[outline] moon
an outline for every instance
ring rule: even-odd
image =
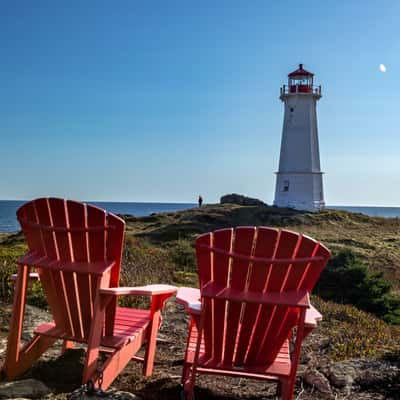
[[[380,72],[385,73],[386,71],[386,66],[383,64],[379,64],[379,68]]]

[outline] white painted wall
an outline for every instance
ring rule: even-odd
[[[320,94],[310,93],[290,93],[281,95],[281,99],[284,103],[284,117],[281,146],[279,169],[277,173],[276,187],[274,204],[281,207],[291,207],[303,210],[317,211],[325,207],[323,192],[322,174],[320,169],[320,165],[316,105],[316,101],[320,98]]]

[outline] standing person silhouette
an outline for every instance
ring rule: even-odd
[[[201,208],[203,201],[203,199],[201,195],[199,195],[198,200],[198,207]]]

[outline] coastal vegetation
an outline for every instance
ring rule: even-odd
[[[155,214],[145,217],[124,216],[127,226],[120,285],[141,285],[151,282],[164,282],[184,286],[197,286],[197,279],[194,240],[197,234],[229,226],[242,225],[266,225],[295,230],[311,236],[325,243],[333,252],[333,257],[321,277],[315,291],[314,301],[325,317],[320,329],[330,334],[331,339],[326,355],[337,361],[356,356],[378,356],[396,348],[400,342],[400,321],[399,279],[400,273],[400,219],[374,218],[359,214],[352,214],[344,211],[328,210],[316,214],[265,206],[243,206],[231,204],[215,205],[172,213]],[[16,272],[16,261],[27,249],[21,233],[1,236],[0,241],[0,300],[11,302],[12,293],[11,274]],[[41,288],[39,283],[31,288],[29,298],[30,303],[42,307],[46,306]],[[127,297],[124,304],[139,306],[147,299],[131,299]]]

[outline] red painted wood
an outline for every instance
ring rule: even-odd
[[[239,322],[242,314],[245,308],[245,304],[234,301],[229,301],[227,307],[227,312],[226,319],[227,321],[224,342],[225,342],[225,348],[223,362],[225,364],[233,364],[233,356],[237,342],[237,336],[240,332],[240,327]],[[233,259],[231,265],[230,288],[240,292],[245,292],[247,287],[251,269],[251,264],[249,261],[241,259]],[[251,256],[253,252],[253,247],[256,230],[254,227],[243,227],[235,229],[233,251],[238,254]]]
[[[96,207],[72,201],[51,198],[35,200],[26,204],[19,209],[17,214],[27,239],[29,252],[18,261],[20,270],[25,271],[16,278],[16,297],[5,370],[11,378],[25,371],[40,354],[57,339],[63,339],[66,348],[76,342],[88,344],[87,360],[83,376],[85,382],[89,379],[97,379],[97,364],[100,346],[108,346],[109,357],[103,367],[104,380],[103,389],[107,388],[127,362],[134,357],[135,353],[144,343],[148,343],[145,359],[135,358],[144,363],[144,372],[147,376],[152,372],[156,340],[160,319],[160,312],[166,299],[175,292],[177,288],[166,285],[151,285],[139,288],[118,288],[125,226],[123,220]],[[55,321],[36,328],[35,336],[23,349],[19,348],[28,275],[31,266],[36,268]],[[151,310],[136,310],[117,307],[117,296],[123,294],[146,294],[153,297]]]
[[[103,231],[95,231],[89,232],[88,236],[89,242],[89,262],[104,261],[106,258],[106,238],[107,232],[105,228]],[[105,211],[93,206],[87,207],[87,222],[88,226],[101,226],[106,227],[106,215]]]
[[[264,363],[273,361],[281,345],[287,337],[288,332],[291,330],[292,326],[289,326],[286,320],[288,309],[287,307],[276,306],[274,307],[269,307],[260,314],[261,319],[268,315],[269,324],[264,334],[254,361],[256,363]],[[276,259],[290,258],[295,256],[298,244],[300,239],[300,235],[291,231],[282,230],[280,234],[275,255]],[[292,268],[291,263],[273,264],[267,284],[266,291],[277,291],[279,292],[283,290],[286,278]]]
[[[210,250],[209,251],[209,246],[211,246],[212,235],[213,234],[210,233],[199,236],[196,241],[196,252],[198,268],[199,281],[200,287],[201,287],[212,279],[212,254]]]
[[[220,362],[222,359],[222,352],[224,345],[225,327],[226,321],[225,314],[227,305],[225,300],[215,299],[211,301],[213,324],[211,333],[213,337],[213,358],[216,362]],[[230,259],[229,257],[223,254],[213,254],[212,273],[213,281],[219,285],[224,286],[228,284],[229,275]],[[213,239],[213,246],[228,251],[232,250],[232,243],[233,229],[225,229],[214,232]],[[205,328],[210,329],[207,325]]]
[[[116,261],[116,263],[111,273],[111,278],[110,287],[119,287],[119,278],[121,266],[122,253],[124,237],[124,232],[125,224],[123,220],[115,215],[109,214],[107,217],[107,224],[110,228],[107,232],[107,259],[112,259]]]
[[[244,364],[245,356],[253,346],[253,352],[259,347],[258,337],[252,336],[253,329],[257,326],[257,317],[261,308],[262,307],[250,304],[247,304],[245,308],[242,320],[243,329],[241,330],[237,347],[235,362],[238,366]],[[271,259],[274,254],[279,231],[276,229],[264,228],[262,227],[257,229],[257,239],[255,245],[254,256],[260,258]],[[253,264],[248,286],[250,291],[259,292],[263,293],[270,270],[272,266],[270,264],[263,262],[254,262]]]
[[[89,285],[90,275],[82,274],[78,277],[75,272],[63,272],[64,280],[68,302],[71,310],[71,318],[75,334],[79,338],[83,338],[88,337],[90,326],[90,322],[92,315],[92,304],[95,300],[90,297]],[[87,228],[86,217],[86,205],[72,201],[67,202],[67,227],[73,229],[69,234],[73,259],[74,263],[88,263],[89,261],[87,232],[74,229]]]
[[[48,203],[48,199],[42,198],[43,199],[38,199],[35,203],[37,218],[38,222],[43,225],[52,226],[53,224]],[[49,258],[56,259],[57,257],[57,253],[55,243],[54,233],[47,230],[41,229],[41,235],[43,246],[45,253]]]
[[[26,295],[28,283],[29,267],[25,266],[19,266],[18,277],[17,279],[13,305],[13,313],[10,322],[10,327],[8,339],[7,349],[4,367],[4,370],[8,379],[14,379],[17,374],[16,370],[18,362],[24,316]]]
[[[311,292],[312,289],[315,285],[330,256],[330,251],[326,247],[319,243],[318,249],[314,255],[323,257],[323,260],[318,262],[312,263],[309,268],[309,272],[303,280],[302,285],[304,288]]]
[[[196,241],[196,251],[198,268],[199,282],[200,288],[212,279],[213,275],[212,268],[213,256],[209,249],[202,246],[211,246],[212,242],[212,235],[210,232],[209,234],[201,235]],[[212,323],[212,317],[211,317],[205,321],[205,325],[203,334],[207,339],[207,347],[205,353],[208,357],[212,357],[213,346]],[[211,300],[206,300],[204,306],[208,313],[212,315]]]
[[[74,262],[89,262],[88,251],[88,243],[87,232],[81,231],[76,230],[69,233],[71,239],[71,243],[73,258]],[[73,201],[67,201],[68,219],[68,227],[72,229],[79,228],[87,228],[86,219],[86,207],[84,204]]]
[[[285,290],[294,290],[298,289],[303,288],[302,284],[308,269],[311,264],[312,263],[304,262],[292,266],[288,275],[287,279],[285,283]],[[296,253],[296,259],[305,257],[306,256],[315,254],[313,253],[319,245],[317,242],[310,238],[302,236],[298,249]],[[311,269],[309,273],[312,273]]]
[[[17,213],[17,216],[20,222],[22,228],[26,234],[27,242],[30,249],[41,255],[45,255],[45,249],[43,248],[43,244],[40,229],[36,227],[29,225],[24,221],[29,221],[38,222],[38,219],[36,211],[34,202],[31,202],[20,208]]]
[[[316,324],[321,315],[315,310],[307,314],[309,304],[309,293],[329,257],[329,251],[314,240],[289,231],[264,228],[242,227],[222,230],[200,236],[196,242],[200,283],[201,307],[199,303],[199,296],[195,289],[182,289],[178,292],[177,301],[184,305],[192,318],[182,377],[185,392],[190,395],[194,385],[196,373],[206,373],[279,380],[287,399],[292,395],[302,340]],[[288,339],[292,336],[294,326],[298,327],[292,361],[289,355]],[[197,328],[202,335],[198,337]]]
[[[79,338],[85,337],[85,333],[84,331],[82,317],[81,302],[80,293],[78,289],[77,278],[77,274],[73,272],[62,272],[65,289],[66,297],[66,301],[69,307],[70,311],[71,321],[73,328],[74,335]],[[88,318],[89,314],[85,312],[85,317]]]
[[[66,205],[63,199],[50,198],[49,201],[49,205],[53,221],[54,227],[59,227],[63,228],[67,227]],[[64,261],[72,261],[72,252],[69,233],[63,231],[57,230],[54,232],[56,240],[56,245],[58,252],[58,259]]]

